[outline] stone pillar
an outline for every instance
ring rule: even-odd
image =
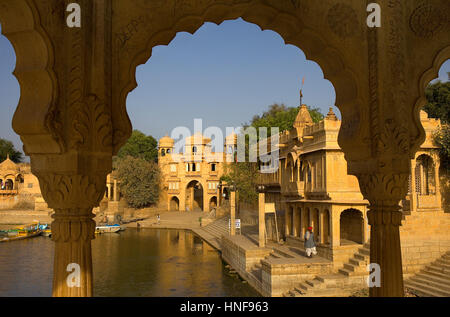
[[[93,295],[93,277],[91,247],[91,240],[94,239],[95,225],[93,218],[92,208],[98,206],[106,187],[105,181],[106,175],[78,175],[57,174],[33,170],[33,173],[38,177],[43,195],[49,206],[55,210],[51,226],[52,230],[52,239],[55,243],[53,283],[53,297],[85,297]]]
[[[336,208],[335,206],[331,206],[330,215],[330,219],[331,225],[330,229],[331,235],[331,243],[332,247],[336,247],[340,246],[340,217],[341,209]]]
[[[319,213],[319,235],[320,243],[322,243],[322,245],[325,241],[324,230],[324,210],[320,210]]]
[[[118,196],[117,180],[115,178],[114,183],[114,199],[112,200],[116,201],[119,201]]]
[[[369,289],[371,297],[404,297],[404,292],[400,237],[399,228],[402,218],[399,202],[406,196],[409,173],[396,174],[392,173],[384,174],[380,173],[368,174],[358,175],[361,190],[365,198],[369,200],[370,204],[368,214],[368,220],[371,227],[370,244],[370,263],[375,263],[380,265],[381,272],[381,287],[373,287]]]
[[[107,188],[108,201],[111,200],[111,185],[108,183],[106,184]]]
[[[307,224],[308,226],[307,219],[308,219],[307,216],[308,209],[307,209],[303,207],[301,213],[301,238],[304,239],[304,236],[306,232]]]
[[[206,213],[210,211],[210,197],[211,199],[210,195],[206,194],[204,189],[203,191],[203,211]]]
[[[411,161],[411,184],[410,212],[416,212],[417,210],[417,202],[416,183],[416,160],[414,159],[412,160]]]
[[[265,197],[264,186],[259,186],[259,195],[258,200],[259,204],[258,213],[258,217],[259,227],[258,225],[259,231],[259,247],[265,247]]]
[[[221,203],[221,187],[220,185],[217,189],[217,210],[220,207]]]
[[[192,211],[194,210],[194,200],[195,190],[193,186],[189,188],[190,193],[189,206],[189,210]]]
[[[439,174],[440,163],[438,155],[433,158],[435,168],[434,173],[435,177],[435,181],[436,199],[439,207],[439,211],[444,213],[444,209],[442,208],[441,197],[440,181]]]
[[[367,243],[369,241],[370,231],[369,225],[368,222],[368,217],[367,210],[365,207],[363,210],[363,243]]]
[[[285,235],[287,236],[291,235],[291,228],[289,227],[290,221],[290,209],[289,205],[285,204]]]
[[[426,176],[424,172],[424,169],[423,164],[420,164],[419,166],[420,184],[420,195],[425,195],[426,191]]]
[[[236,212],[236,191],[232,189],[231,188],[230,199],[230,235],[234,236],[235,234],[235,222],[236,216],[235,218]]]
[[[293,207],[292,210],[293,215],[292,216],[292,223],[291,225],[292,231],[291,235],[295,237],[298,236],[297,226],[298,218],[298,212],[297,208]]]

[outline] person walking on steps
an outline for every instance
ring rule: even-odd
[[[304,239],[305,241],[304,246],[306,250],[307,257],[312,258],[312,256],[317,254],[315,241],[314,240],[314,234],[312,230],[313,229],[312,227],[308,227],[308,229],[306,233],[305,234]]]

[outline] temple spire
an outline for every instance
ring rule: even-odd
[[[331,108],[330,106],[329,111],[326,117],[327,120],[332,120],[337,121],[338,119],[335,114],[332,107]]]

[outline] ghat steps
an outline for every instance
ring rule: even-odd
[[[367,267],[370,261],[370,244],[364,244],[343,267],[339,269],[337,273],[330,274],[318,275],[313,279],[306,280],[300,283],[293,289],[283,294],[286,297],[328,297],[349,296],[353,292],[364,287],[366,282],[366,278],[368,274]]]
[[[404,282],[405,286],[413,293],[422,297],[450,297],[450,252],[446,252],[442,257],[428,265],[417,274]]]
[[[225,217],[218,219],[204,227],[192,230],[193,232],[200,236],[214,247],[219,250],[221,250],[221,236],[229,234],[228,226],[229,222],[229,217]]]

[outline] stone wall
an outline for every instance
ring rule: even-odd
[[[311,279],[320,274],[328,274],[332,272],[332,263],[329,262],[325,263],[309,263],[311,264],[299,263],[294,259],[290,260],[285,258],[281,259],[276,259],[270,258],[266,260],[262,260],[262,296],[282,296],[287,290],[292,289],[297,286],[299,282],[307,279]]]
[[[402,256],[403,270],[405,275],[415,274],[425,266],[440,257],[446,252],[450,250],[450,214],[441,212],[416,212],[408,215],[400,228],[400,234],[402,246]]]

